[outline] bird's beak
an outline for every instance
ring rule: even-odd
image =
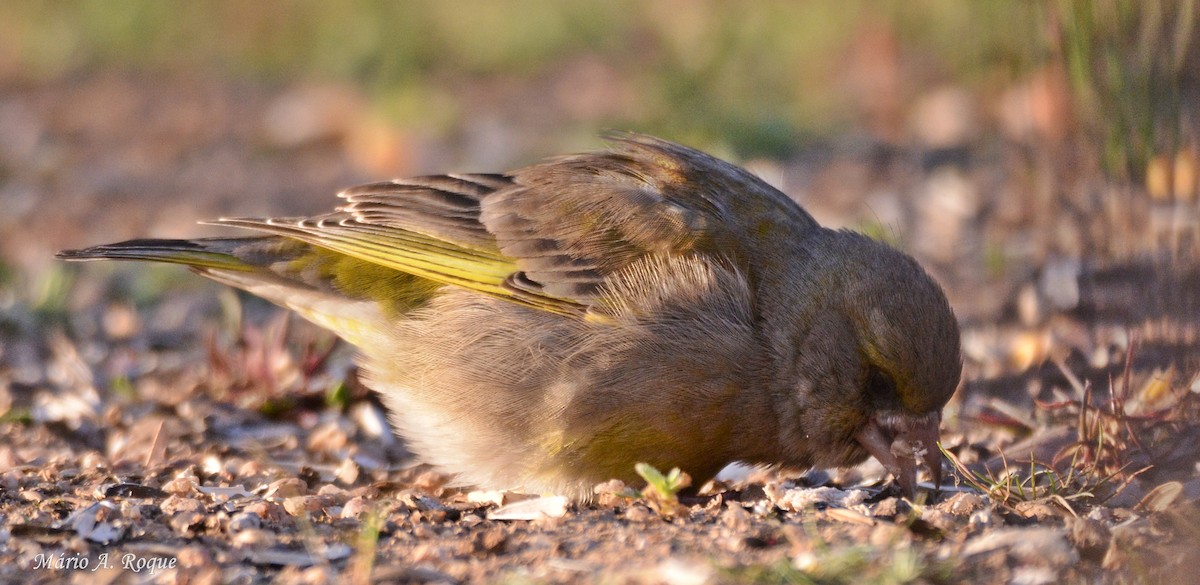
[[[872,416],[867,424],[855,435],[855,439],[899,481],[904,496],[911,500],[915,494],[917,464],[922,460],[928,467],[935,490],[939,488],[942,476],[941,454],[938,448],[940,413],[932,413],[923,417],[891,416]]]

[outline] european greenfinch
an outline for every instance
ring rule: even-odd
[[[643,135],[613,134],[607,151],[561,157],[503,174],[450,174],[374,183],[346,189],[337,211],[316,217],[219,219],[216,223],[256,231],[255,237],[128,241],[59,253],[68,260],[131,259],[183,264],[204,276],[266,298],[330,330],[358,348],[367,384],[380,393],[397,431],[422,460],[472,486],[588,498],[594,485],[612,478],[636,482],[635,463],[681,468],[698,478],[709,478],[730,462],[807,467],[849,466],[874,455],[897,479],[905,495],[913,495],[919,462],[927,464],[935,486],[940,482],[939,426],[943,407],[957,386],[961,370],[959,328],[943,292],[913,258],[853,231],[824,229],[794,201],[747,171],[685,146]]]

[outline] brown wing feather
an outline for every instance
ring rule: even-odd
[[[510,187],[513,183],[508,176],[492,174],[464,174],[427,176],[361,185],[344,190],[338,195],[347,201],[339,209],[363,223],[408,230],[451,242],[459,246],[489,251],[496,251],[494,238],[478,220],[481,200],[496,190]]]
[[[412,269],[420,276],[567,313],[596,304],[608,278],[642,258],[703,254],[718,256],[747,275],[753,273],[755,236],[769,229],[783,237],[802,235],[817,224],[789,198],[741,169],[687,147],[641,135],[621,134],[609,136],[616,148],[602,152],[557,158],[506,174],[474,174],[427,176],[369,184],[348,189],[339,194],[346,202],[334,213],[313,218],[222,220],[227,223],[293,237],[402,270]],[[445,261],[445,269],[429,265]]]
[[[746,273],[753,273],[755,236],[766,231],[785,237],[801,237],[816,226],[816,222],[788,197],[738,167],[684,146],[641,135],[615,134],[609,136],[617,148],[606,152],[560,157],[510,173],[514,185],[483,198],[480,220],[494,237],[501,252],[513,258],[524,274],[513,286],[537,286],[537,292],[592,304],[609,276],[646,256],[669,256],[696,253],[722,257]]]

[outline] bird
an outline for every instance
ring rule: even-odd
[[[903,496],[913,497],[922,463],[937,487],[942,475],[938,446],[941,412],[958,385],[962,366],[958,323],[942,288],[911,256],[858,232],[823,227],[793,199],[736,165],[674,142],[631,132],[609,132],[604,150],[552,158],[506,173],[430,175],[345,188],[334,211],[306,217],[223,218],[209,223],[250,230],[238,237],[133,240],[58,253],[68,261],[107,259],[170,262],[290,309],[355,346],[364,383],[378,393],[396,432],[416,456],[464,486],[590,499],[593,487],[612,478],[637,483],[636,463],[683,470],[700,479],[713,477],[730,462],[803,469],[853,466],[874,456],[895,479]]]

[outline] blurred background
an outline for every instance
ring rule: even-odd
[[[136,358],[139,348],[186,347],[198,331],[188,323],[226,314],[215,287],[177,269],[116,265],[65,266],[52,258],[57,250],[135,237],[186,237],[224,233],[194,222],[219,216],[300,214],[326,211],[338,189],[361,182],[432,172],[506,170],[554,154],[603,147],[596,135],[604,129],[633,129],[692,145],[748,167],[799,201],[824,224],[860,229],[915,254],[946,287],[963,324],[968,389],[951,409],[1017,426],[1037,425],[1014,402],[1028,406],[1068,368],[1105,381],[1135,352],[1147,381],[1198,392],[1196,323],[1200,314],[1200,274],[1196,270],[1200,128],[1200,13],[1194,0],[1047,0],[765,1],[752,4],[683,0],[584,2],[478,0],[393,2],[32,0],[3,3],[0,14],[0,371],[27,390],[68,384],[43,364],[57,354],[55,330],[99,344],[80,359],[105,365],[79,377],[99,389],[131,388],[155,369]],[[122,360],[103,349],[114,343],[132,348]]]

